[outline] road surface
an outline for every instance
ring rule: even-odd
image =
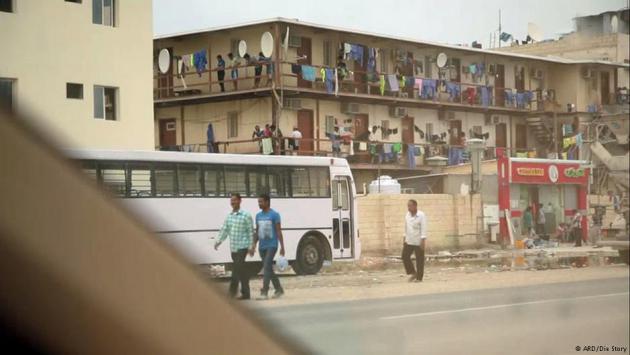
[[[545,284],[520,287],[490,289],[367,300],[273,307],[252,306],[266,319],[271,321],[282,333],[302,343],[314,353],[329,354],[574,354],[591,351],[587,346],[594,346],[600,351],[607,349],[616,354],[628,353],[629,337],[629,278],[608,278],[604,279],[565,283]],[[579,345],[581,352],[575,351]]]

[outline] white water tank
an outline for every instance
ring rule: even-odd
[[[369,194],[377,194],[379,193],[384,194],[401,194],[401,186],[397,180],[393,179],[389,176],[381,176],[376,180],[372,181],[369,186]],[[380,181],[380,189],[379,186],[379,179]]]

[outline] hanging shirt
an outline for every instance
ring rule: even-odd
[[[263,139],[262,140],[262,153],[265,155],[269,155],[273,153],[273,148],[272,139],[270,138],[265,138]]]
[[[411,215],[408,211],[405,217],[405,243],[409,245],[420,246],[422,240],[427,238],[426,232],[427,228],[426,218],[424,213],[418,210],[415,215]]]
[[[315,68],[311,66],[307,65],[303,65],[301,66],[302,78],[305,80],[313,82],[316,78],[316,75]]]

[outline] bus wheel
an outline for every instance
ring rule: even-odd
[[[258,275],[262,269],[262,262],[247,262],[245,265],[245,270],[250,277],[254,277]]]
[[[300,242],[295,262],[293,264],[294,271],[299,275],[310,275],[317,274],[320,270],[323,264],[324,254],[321,244],[315,236],[307,236]]]

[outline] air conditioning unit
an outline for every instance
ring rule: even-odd
[[[539,80],[543,79],[543,71],[540,69],[532,69],[531,75],[533,79]]]
[[[298,48],[302,46],[302,38],[299,36],[295,36],[289,35],[289,44],[288,42],[289,47],[296,48]]]
[[[393,106],[389,108],[389,111],[390,117],[405,117],[407,114],[407,109],[404,107],[397,107]]]
[[[583,68],[582,73],[583,78],[588,79],[592,78],[593,77],[593,73],[592,69],[588,68]]]
[[[357,103],[342,102],[341,105],[341,113],[348,114],[359,114],[360,112],[360,105]]]
[[[289,110],[298,110],[302,108],[301,101],[300,99],[289,98],[285,98],[283,104],[283,108]]]

